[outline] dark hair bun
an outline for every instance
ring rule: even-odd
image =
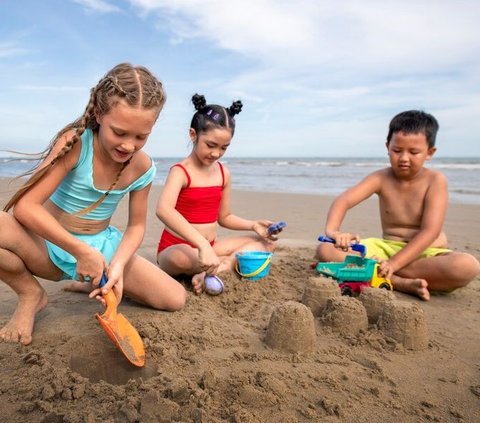
[[[239,100],[236,101],[232,103],[232,104],[228,110],[229,113],[232,117],[241,112],[243,105],[241,101]]]
[[[202,95],[196,94],[192,96],[192,100],[191,100],[196,110],[199,111],[205,108],[207,104],[206,101],[205,97]]]

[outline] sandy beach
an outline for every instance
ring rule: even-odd
[[[323,311],[314,315],[304,302],[305,289],[318,279],[311,265],[317,237],[322,233],[331,197],[234,191],[232,205],[235,213],[245,217],[287,221],[288,226],[282,234],[267,277],[255,282],[244,280],[233,274],[223,277],[227,288],[221,296],[194,296],[190,290],[187,305],[181,312],[171,313],[151,310],[124,299],[119,309],[139,331],[146,346],[146,366],[140,370],[127,363],[101,329],[94,315],[102,310],[101,304],[81,294],[63,292],[63,283],[41,281],[49,295],[49,306],[38,315],[32,345],[26,346],[0,343],[0,422],[205,422],[278,422],[473,422],[480,422],[480,278],[476,279],[467,287],[447,295],[433,295],[429,302],[396,292],[383,303],[385,307],[415,311],[415,323],[400,328],[406,336],[402,341],[387,330],[387,319],[361,324],[350,322],[342,331],[333,316],[342,301],[330,301]],[[450,204],[445,226],[451,249],[466,251],[480,258],[480,206]],[[365,235],[381,235],[376,200],[369,200],[349,213],[343,228]],[[153,262],[162,224],[155,218],[154,209],[161,186],[154,186],[151,193],[147,233],[139,253]],[[4,326],[15,309],[16,296],[3,282],[0,286],[0,325]],[[122,202],[111,223],[123,230],[126,222],[126,202]],[[2,208],[10,194],[6,179],[0,181],[0,204]],[[272,327],[273,317],[280,319],[288,315],[274,337]],[[364,302],[349,298],[349,305],[365,313]],[[413,343],[405,341],[410,332],[422,330]],[[304,329],[309,337],[308,344],[297,339]],[[292,349],[288,350],[277,343],[280,337]],[[228,236],[228,231],[220,230],[220,236]]]

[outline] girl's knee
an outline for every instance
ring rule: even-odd
[[[171,249],[173,250],[163,253],[159,254],[157,257],[157,263],[161,269],[178,269],[186,272],[190,271],[194,268],[196,263],[194,263],[192,257],[187,254],[179,249]]]
[[[158,310],[162,310],[174,312],[177,311],[181,311],[185,306],[187,298],[187,292],[183,286],[179,282],[173,291],[169,293],[168,298],[165,298],[165,296],[159,296],[154,302],[150,303],[150,306]]]
[[[170,306],[170,310],[173,311],[180,311],[185,307],[188,295],[187,292],[183,286],[181,286],[181,292],[172,299]]]

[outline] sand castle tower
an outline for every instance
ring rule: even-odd
[[[383,331],[385,335],[390,337],[403,345],[406,349],[413,350],[422,350],[428,347],[428,332],[423,310],[417,304],[408,302],[402,302],[393,302],[388,305],[380,316],[378,322],[379,329]]]
[[[326,306],[328,299],[332,297],[339,297],[341,294],[340,289],[337,282],[330,278],[320,277],[310,277],[307,282],[306,282],[302,299],[302,303],[311,309],[313,315],[317,317],[322,314]]]
[[[275,308],[272,314],[270,320],[267,330],[265,341],[270,347],[292,353],[299,352],[303,352],[307,353],[313,351],[316,339],[316,334],[313,315],[308,307],[300,303],[293,301],[289,301]]]
[[[366,331],[368,328],[368,319],[366,309],[358,299],[347,296],[342,296],[338,297],[332,297],[328,299],[324,312],[320,319],[323,325],[330,327],[336,332],[338,332],[343,335],[357,335],[361,330]]]

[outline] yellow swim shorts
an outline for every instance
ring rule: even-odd
[[[361,244],[365,245],[367,250],[366,255],[368,257],[374,256],[382,259],[387,260],[404,248],[407,243],[405,242],[389,240],[377,238],[367,238],[360,241]],[[453,250],[442,248],[431,247],[426,249],[423,253],[418,256],[418,258],[426,258],[449,253]]]

